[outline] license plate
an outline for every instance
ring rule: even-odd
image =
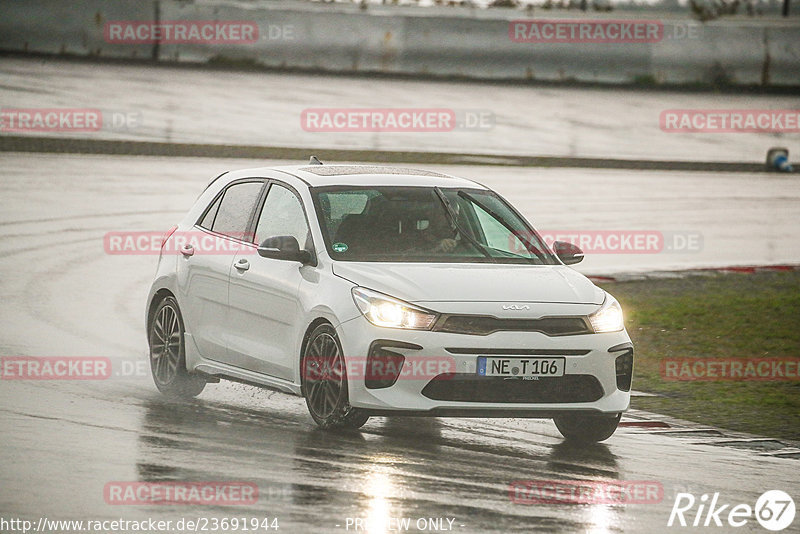
[[[542,358],[516,357],[488,357],[478,356],[477,375],[486,376],[519,377],[540,377],[563,376],[565,369],[565,357]]]

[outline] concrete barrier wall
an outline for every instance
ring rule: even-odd
[[[738,85],[800,86],[800,21],[723,20],[703,24],[689,20],[665,20],[665,37],[660,42],[635,44],[539,44],[511,42],[508,32],[510,18],[526,18],[518,11],[505,12],[507,18],[429,15],[422,10],[391,15],[384,10],[377,12],[310,9],[254,7],[241,4],[202,5],[171,0],[121,1],[86,0],[77,5],[59,0],[7,0],[0,5],[0,50],[122,58],[157,58],[162,61],[242,63],[277,68],[309,69],[334,72],[373,72],[414,75],[459,76],[480,79],[508,79],[580,82],[682,84],[722,82]],[[249,20],[258,23],[260,39],[254,44],[149,44],[141,45],[111,44],[104,41],[103,27],[108,20],[153,20],[157,13],[160,20]],[[586,14],[586,18],[619,18],[612,15]],[[541,17],[537,11],[537,18],[565,18],[561,13]]]
[[[493,79],[531,79],[552,81],[575,80],[586,82],[604,82],[613,83],[628,82],[648,72],[650,61],[649,45],[638,44],[583,44],[579,43],[557,44],[538,44],[513,42],[509,37],[509,21],[470,19],[453,20],[420,17],[407,20],[407,42],[401,58],[402,71],[438,73],[450,75],[477,76]]]
[[[791,85],[795,86],[800,85],[800,29],[796,27],[765,28],[766,49],[769,55],[769,68],[767,69],[770,86]]]
[[[748,85],[760,85],[762,81],[765,53],[765,27],[753,25],[744,26],[720,23],[696,24],[690,27],[695,28],[694,37],[676,40],[666,39],[652,45],[652,75],[658,83],[709,83],[714,81]],[[800,85],[800,78],[797,74],[800,63],[800,54],[794,60],[795,80],[793,85]]]
[[[106,0],[82,0],[78,2],[66,2],[55,0],[3,0],[0,4],[0,50],[88,56],[148,58],[152,57],[153,45],[130,45],[123,47],[115,47],[105,42],[103,30],[106,20],[151,20],[155,17],[156,0],[133,1],[129,0],[110,2]]]

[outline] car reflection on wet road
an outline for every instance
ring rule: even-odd
[[[197,400],[181,403],[164,400],[141,378],[83,385],[6,382],[0,390],[2,401],[2,506],[4,515],[66,519],[144,518],[219,517],[277,518],[283,532],[356,531],[346,523],[360,517],[370,532],[390,532],[387,518],[450,518],[453,531],[470,532],[653,532],[665,527],[676,491],[719,492],[732,502],[752,502],[768,488],[796,489],[795,460],[763,457],[752,452],[693,443],[699,441],[622,427],[609,442],[581,448],[563,442],[551,422],[538,420],[372,419],[360,432],[334,433],[319,430],[307,416],[302,400],[234,384],[213,386]],[[259,494],[256,504],[235,506],[173,504],[111,505],[104,501],[104,486],[111,481],[235,481],[255,483]],[[597,482],[648,480],[663,485],[663,500],[649,504],[517,504],[508,490],[513,481],[534,479]]]

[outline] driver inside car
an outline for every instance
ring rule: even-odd
[[[452,237],[454,232],[441,206],[439,206],[429,211],[429,219],[424,219],[417,221],[417,227],[420,231],[424,248],[433,252],[437,252],[448,253],[454,250],[458,245],[458,241]],[[421,226],[425,228],[420,229]]]

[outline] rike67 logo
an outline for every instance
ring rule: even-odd
[[[681,527],[741,527],[747,524],[754,518],[764,528],[771,531],[782,531],[793,523],[796,511],[793,499],[785,492],[778,490],[770,490],[762,494],[757,500],[754,507],[744,503],[734,505],[720,502],[720,493],[714,493],[711,497],[704,493],[698,500],[692,493],[678,493],[667,523],[668,527],[676,526]]]

